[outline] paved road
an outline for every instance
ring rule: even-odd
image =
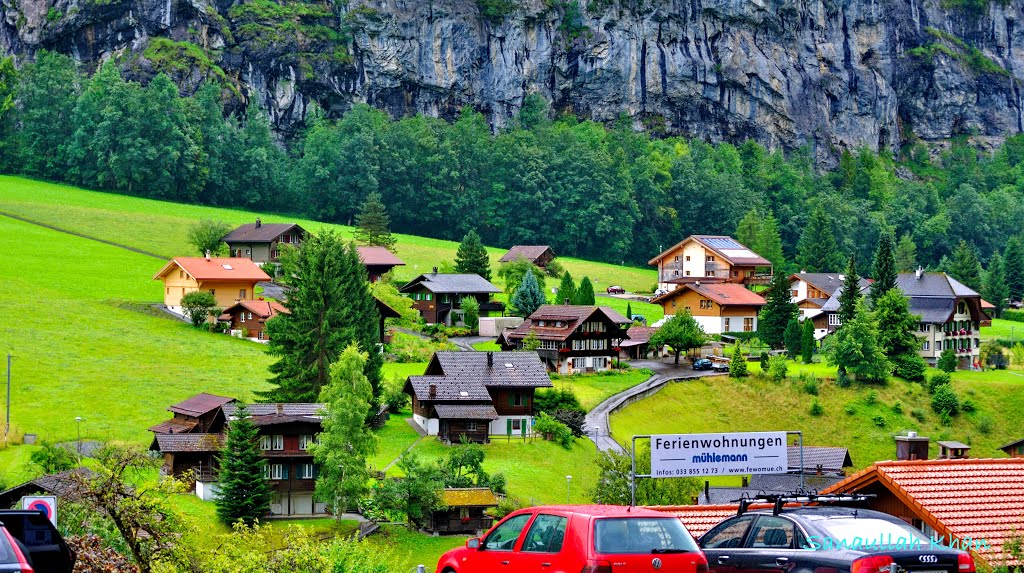
[[[707,371],[694,371],[688,367],[675,367],[672,363],[649,360],[640,360],[630,363],[633,368],[649,368],[656,374],[641,383],[612,396],[601,403],[586,415],[586,426],[589,438],[594,441],[599,451],[610,451],[623,452],[622,447],[610,435],[609,416],[621,407],[655,393],[669,382],[685,379],[726,374]]]
[[[467,351],[475,351],[472,345],[482,342],[493,342],[497,339],[493,337],[470,336],[468,337],[455,337],[449,338],[449,341],[456,345],[460,350]]]
[[[288,291],[290,287],[281,284],[270,282],[264,282],[266,281],[257,283],[263,290],[261,295],[280,301],[286,301]]]

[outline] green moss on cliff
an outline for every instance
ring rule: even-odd
[[[180,42],[158,37],[152,38],[143,53],[144,57],[152,63],[155,69],[171,74],[176,73],[187,73],[193,69],[199,69],[203,75],[212,75],[223,82],[227,82],[227,77],[223,69],[215,63],[211,55],[201,47],[193,43],[185,41]]]
[[[517,2],[513,0],[476,0],[477,5],[484,19],[495,25],[500,24],[508,16],[517,11],[519,7]]]
[[[237,41],[259,49],[275,46],[291,46],[306,51],[322,51],[326,49],[332,54],[338,50],[347,51],[344,45],[348,41],[347,34],[338,29],[337,19],[329,6],[316,3],[292,2],[277,3],[270,0],[252,0],[233,6],[228,13],[228,18],[234,25],[234,35]],[[321,44],[331,44],[334,48],[326,48]],[[312,49],[313,45],[319,45],[316,49]]]
[[[929,43],[907,50],[907,55],[925,62],[929,66],[934,65],[934,56],[940,53],[958,61],[968,69],[978,74],[992,74],[1009,76],[1009,72],[977,48],[970,45],[962,39],[950,33],[926,26],[925,31],[938,41]]]

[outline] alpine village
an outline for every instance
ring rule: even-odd
[[[6,384],[0,464],[0,571],[184,573],[634,572],[750,573],[1010,573],[1024,567],[1024,98],[1024,2],[1017,0],[840,1],[449,0],[444,2],[285,0],[0,0],[0,232],[9,248],[0,258],[0,344]],[[816,522],[870,518],[958,553],[947,570],[944,553],[862,558],[801,564]],[[668,519],[690,545],[651,528]],[[707,445],[732,442],[764,448],[732,452]],[[759,562],[759,548],[789,551]],[[645,526],[627,531],[630,512]]]

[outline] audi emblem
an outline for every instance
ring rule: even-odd
[[[659,558],[654,558],[652,561],[652,565],[654,569],[661,569],[661,568],[663,564],[661,559]]]
[[[939,558],[935,555],[920,555],[919,558],[920,562],[925,563],[937,563]]]

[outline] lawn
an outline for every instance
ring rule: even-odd
[[[646,381],[653,374],[647,369],[628,369],[627,370],[594,374],[564,375],[552,375],[552,381],[555,387],[572,390],[584,408],[589,411],[606,399],[626,389]]]
[[[485,341],[472,344],[472,348],[478,351],[492,351],[497,352],[502,350],[500,345],[493,341]]]
[[[352,228],[281,215],[167,202],[122,195],[99,192],[12,176],[0,176],[0,210],[91,236],[123,244],[168,257],[193,254],[187,240],[188,227],[199,219],[217,219],[232,225],[253,222],[258,215],[265,222],[296,222],[312,232],[327,227],[339,230],[344,236],[351,236]],[[596,290],[602,291],[609,285],[616,284],[632,291],[649,291],[656,280],[656,270],[647,268],[635,268],[563,257],[557,259],[578,281],[584,276],[590,276]],[[397,234],[397,254],[407,265],[396,268],[396,277],[406,281],[446,261],[453,262],[458,243],[401,234]],[[496,281],[500,287],[502,282],[496,277],[497,261],[506,249],[488,248]]]
[[[848,446],[856,468],[863,468],[878,460],[892,459],[895,454],[894,434],[912,429],[932,439],[933,456],[937,451],[936,441],[950,439],[972,444],[971,457],[1003,457],[997,447],[1019,436],[1019,418],[1024,409],[1024,374],[1004,371],[972,372],[960,371],[953,374],[953,388],[962,401],[970,399],[977,411],[956,416],[947,428],[930,408],[930,396],[921,384],[892,379],[886,385],[839,388],[832,382],[822,382],[817,398],[806,393],[803,382],[796,378],[776,383],[749,377],[739,381],[724,376],[671,383],[654,396],[632,404],[611,416],[612,435],[619,441],[628,441],[633,435],[659,433],[697,433],[727,431],[802,430],[806,445]],[[835,369],[819,364],[804,366],[790,362],[790,376],[803,369],[817,377],[835,378]],[[825,409],[821,416],[814,417],[808,412],[814,399]],[[924,421],[914,418],[916,412]],[[751,371],[759,368],[752,363]]]
[[[407,410],[396,414],[392,414],[384,427],[376,431],[378,442],[377,453],[368,461],[372,469],[381,470],[388,464],[397,458],[408,447],[418,439],[419,435],[406,420],[411,417],[411,412]]]
[[[980,334],[982,339],[986,339],[1019,340],[1024,342],[1024,323],[1017,322],[1003,319],[992,319],[992,327],[981,327]]]

